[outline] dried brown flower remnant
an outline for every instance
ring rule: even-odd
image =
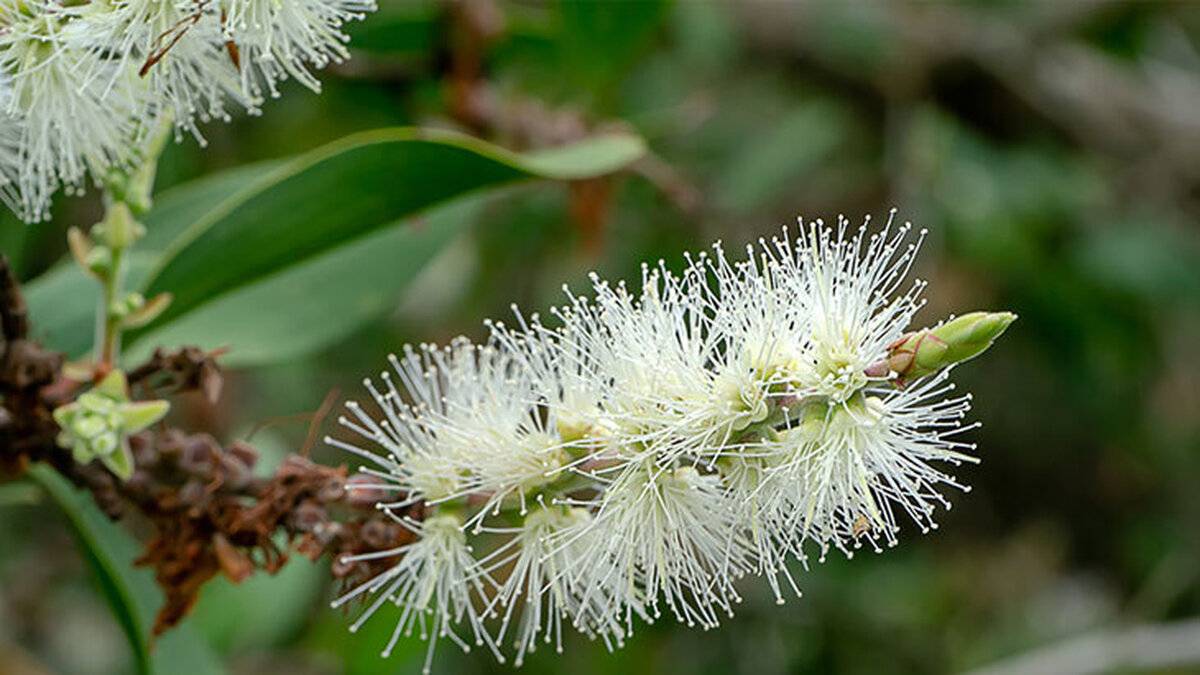
[[[220,572],[237,583],[260,569],[273,574],[283,567],[292,548],[314,560],[333,553],[333,576],[351,583],[378,573],[381,562],[342,564],[340,556],[408,542],[413,534],[373,509],[374,502],[351,496],[345,468],[324,467],[296,454],[288,456],[270,478],[255,474],[259,453],[245,442],[223,447],[211,436],[165,427],[133,434],[130,439],[135,471],[122,483],[98,463],[78,464],[54,442],[59,430],[51,412],[74,399],[83,384],[63,375],[64,358],[28,340],[29,324],[21,291],[3,256],[0,260],[0,475],[19,475],[30,462],[47,462],[76,485],[90,492],[100,509],[113,520],[135,515],[151,522],[155,531],[138,563],[152,568],[167,600],[155,620],[155,635],[170,629],[188,614],[204,584]],[[129,383],[144,394],[159,395],[201,390],[209,400],[217,399],[223,381],[216,354],[188,346],[177,350],[158,349],[146,363],[128,371]]]
[[[199,389],[210,403],[219,399],[223,383],[223,377],[217,361],[221,351],[207,352],[193,346],[176,349],[157,348],[149,360],[129,373],[130,384],[145,387],[156,395],[161,395]]]
[[[246,579],[257,567],[274,574],[288,561],[287,546],[277,544],[276,533],[282,533],[286,542],[309,537],[314,532],[338,533],[340,526],[329,518],[328,507],[344,498],[345,470],[320,466],[297,456],[289,456],[270,479],[255,478],[251,472],[258,456],[251,447],[239,443],[225,450],[210,437],[171,430],[158,435],[146,434],[139,439],[137,453],[141,478],[135,477],[130,496],[153,523],[157,533],[138,562],[154,568],[157,580],[167,595],[167,602],[155,621],[156,635],[178,623],[192,607],[203,584],[221,571],[234,582]],[[322,552],[308,547],[317,558]]]

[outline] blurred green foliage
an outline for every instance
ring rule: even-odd
[[[230,342],[233,373],[220,406],[184,401],[186,419],[228,441],[268,423],[252,440],[279,453],[302,443],[307,425],[287,417],[315,410],[331,389],[348,395],[402,343],[483,334],[483,317],[507,317],[511,301],[536,310],[558,302],[563,281],[580,288],[589,269],[632,280],[641,261],[662,257],[671,263],[719,238],[733,249],[804,217],[884,215],[889,207],[930,231],[918,273],[932,281],[923,321],[975,309],[1010,309],[1022,317],[991,353],[957,370],[962,387],[975,393],[981,465],[958,472],[975,491],[958,497],[932,537],[911,532],[895,550],[816,565],[801,577],[805,598],[777,608],[756,590],[722,630],[705,635],[666,624],[641,628],[626,650],[615,654],[573,638],[564,656],[538,655],[525,671],[578,673],[945,672],[973,668],[1108,627],[1185,619],[1200,614],[1200,145],[1200,8],[1186,3],[1107,2],[906,4],[814,2],[384,2],[381,12],[354,29],[355,59],[327,74],[320,98],[294,89],[259,117],[207,128],[209,148],[184,143],[167,150],[146,252],[167,250],[166,221],[193,224],[207,203],[349,133],[402,125],[455,129],[518,152],[534,152],[602,130],[626,130],[646,139],[651,153],[615,180],[518,184],[450,212],[436,246],[401,237],[361,275],[344,265],[290,296],[356,319],[292,352],[277,335],[317,330],[313,314],[266,335],[236,324],[260,298],[227,315],[215,311],[178,331],[149,332],[144,340]],[[209,639],[231,672],[361,673],[413,672],[425,645],[412,640],[386,664],[376,656],[392,627],[381,616],[353,637],[326,603],[332,594],[323,568],[300,561],[275,577],[209,587],[187,627]],[[132,671],[116,622],[101,610],[61,519],[44,517],[49,505],[0,499],[0,651],[63,673]],[[487,170],[468,167],[442,174],[397,152],[380,154],[383,175],[333,171],[301,192],[324,203],[260,223],[285,251],[307,236],[334,236],[370,252],[366,232],[410,214],[370,215],[364,191],[393,190],[434,199],[450,180],[487,182]],[[31,280],[62,258],[64,229],[96,220],[95,199],[61,199],[49,225],[0,224],[0,247]],[[35,317],[43,336],[91,337],[64,318],[93,302],[53,272],[33,285],[53,314]],[[192,262],[242,290],[282,268],[279,261],[244,272],[221,258],[244,254],[237,241],[215,236]],[[457,655],[449,644],[439,647],[439,672],[509,672],[482,654]],[[335,464],[348,458],[318,448],[318,458]],[[196,672],[187,662],[161,672]]]

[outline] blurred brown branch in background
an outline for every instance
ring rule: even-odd
[[[878,6],[882,29],[897,52],[880,79],[863,83],[886,97],[901,101],[922,99],[937,70],[951,64],[971,64],[993,78],[1040,117],[1081,146],[1118,161],[1115,167],[1132,188],[1170,200],[1192,201],[1192,189],[1200,180],[1200,165],[1194,159],[1200,151],[1200,75],[1200,56],[1180,34],[1173,42],[1195,68],[1186,68],[1147,56],[1133,63],[1122,62],[1085,42],[1075,31],[1102,12],[1118,9],[1123,3],[1112,0],[1081,0],[1076,2],[1036,3],[1012,20],[997,12],[988,13],[949,3],[894,3]],[[794,39],[797,33],[814,24],[823,4],[814,1],[786,6],[768,0],[731,4],[755,45],[772,52],[788,52],[810,59],[809,41]],[[1178,28],[1164,24],[1159,30],[1167,42]],[[856,77],[846,72],[836,72],[836,78]]]
[[[488,48],[502,38],[507,28],[505,14],[495,0],[451,0],[444,3],[448,32],[448,56],[444,76],[448,112],[455,122],[471,132],[517,150],[546,148],[581,140],[597,132],[626,129],[627,123],[615,120],[592,120],[583,109],[567,106],[553,107],[535,98],[503,96],[488,78],[486,59]],[[592,258],[602,252],[604,231],[613,198],[612,177],[572,182],[570,212],[579,234],[583,250]],[[704,197],[681,173],[657,155],[650,153],[630,168],[632,172],[648,181],[684,213],[694,213]]]

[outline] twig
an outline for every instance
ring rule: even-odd
[[[1102,630],[1068,640],[1007,659],[974,671],[969,675],[1087,675],[1135,670],[1145,670],[1175,668],[1200,663],[1200,618],[1176,623],[1147,625]]]
[[[63,355],[47,351],[27,339],[29,327],[21,291],[5,260],[0,256],[0,401],[0,474],[20,476],[31,462],[46,462],[76,485],[90,492],[100,509],[115,521],[133,512],[151,522],[156,532],[138,563],[152,567],[167,600],[156,619],[156,635],[176,625],[190,610],[204,584],[219,572],[238,582],[256,570],[277,573],[293,550],[314,560],[330,553],[334,577],[348,584],[379,573],[378,562],[341,563],[340,556],[402,545],[412,538],[411,531],[391,521],[360,495],[351,494],[346,467],[324,467],[296,454],[289,455],[272,477],[259,478],[253,472],[259,453],[244,442],[224,448],[212,437],[171,428],[137,433],[130,438],[135,470],[126,482],[117,479],[97,461],[82,465],[55,443],[59,429],[53,418],[54,409],[73,400],[81,384],[63,376]],[[173,351],[158,350],[149,362],[131,370],[131,380],[145,390],[164,380],[175,393],[193,390],[219,392],[220,374],[212,355],[192,347]],[[326,397],[309,430],[308,446],[337,397],[336,390]],[[419,506],[410,515],[422,516]]]
[[[312,449],[316,444],[322,423],[328,416],[336,402],[340,397],[340,389],[335,388],[328,393],[316,412],[311,419],[304,443],[299,454],[304,457],[309,457]]]

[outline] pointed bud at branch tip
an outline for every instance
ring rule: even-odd
[[[891,345],[886,367],[896,375],[898,382],[902,383],[933,374],[946,367],[969,360],[987,350],[1018,316],[1010,312],[974,312],[956,318],[937,326],[907,333]],[[882,370],[885,364],[881,362],[866,369],[869,376],[882,376]]]

